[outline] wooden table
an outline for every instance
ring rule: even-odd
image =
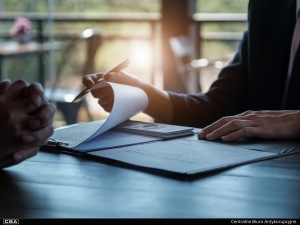
[[[42,43],[44,44],[34,42],[25,44],[20,44],[17,42],[2,42],[4,43],[0,43],[0,80],[3,79],[2,71],[4,58],[16,56],[34,54],[38,54],[39,56],[39,74],[40,78],[39,82],[43,84],[45,80],[44,75],[44,62],[43,55],[48,52],[52,50],[58,50],[63,48],[63,44],[61,43],[56,42],[51,45],[50,43]]]
[[[77,157],[69,155],[43,151],[36,156],[16,166],[0,171],[0,217],[5,218],[52,217],[58,218],[65,217],[69,218],[78,217],[200,217],[210,218],[222,217],[236,218],[240,217],[269,218],[300,218],[300,153],[278,158],[245,165],[229,169],[193,176],[185,176],[163,171],[138,167],[107,159],[86,157]]]

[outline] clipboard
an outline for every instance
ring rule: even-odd
[[[267,140],[251,139],[246,138],[235,142],[229,143],[221,141],[213,142],[202,140],[198,140],[197,136],[197,132],[192,136],[182,137],[173,139],[161,140],[151,142],[132,145],[96,151],[80,153],[68,150],[58,143],[57,147],[47,146],[43,146],[42,149],[73,155],[82,156],[99,157],[111,159],[125,163],[147,168],[152,168],[188,175],[203,173],[234,167],[250,163],[271,159],[300,152],[300,142],[292,141]],[[234,151],[240,155],[240,151],[247,153],[248,152],[253,152],[261,155],[257,157],[232,161],[228,161],[222,157],[223,162],[216,165],[212,165],[201,169],[201,164],[198,164],[193,168],[186,170],[179,170],[181,162],[187,159],[178,159],[171,165],[167,166],[168,160],[173,155],[165,155],[164,149],[171,144],[173,147],[169,150],[174,154],[178,154],[178,151],[182,151],[181,147],[185,147],[194,143],[198,141],[197,148],[186,149],[186,154],[190,151],[200,152],[206,149],[206,152],[214,151],[218,148],[221,148],[218,154],[223,152],[227,154],[228,149],[237,149]],[[155,150],[161,154],[157,159],[153,157],[153,153]],[[194,131],[201,130],[196,128]],[[212,159],[215,157],[211,157],[207,159]],[[204,155],[200,157],[206,157]]]

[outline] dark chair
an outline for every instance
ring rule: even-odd
[[[90,120],[92,119],[88,111],[86,99],[85,97],[78,101],[73,103],[71,102],[78,93],[83,89],[83,85],[81,83],[83,76],[95,72],[94,65],[96,54],[102,42],[102,37],[98,28],[92,28],[84,31],[70,42],[66,47],[60,56],[60,59],[57,68],[55,81],[52,87],[45,89],[45,94],[51,101],[55,103],[57,107],[63,114],[68,125],[76,123],[77,114],[80,107],[84,107]],[[83,58],[83,51],[87,52],[84,60]],[[84,61],[84,63],[80,63],[80,61]]]

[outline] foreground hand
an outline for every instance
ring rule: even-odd
[[[51,124],[55,111],[55,106],[49,103],[45,97],[44,97],[42,88],[40,84],[36,83],[29,85],[24,80],[19,80],[10,85],[10,81],[0,82],[0,108],[2,109],[0,113],[0,124],[1,122],[0,139],[1,148],[0,155],[0,167],[8,166],[16,164],[26,159],[35,155],[38,151],[40,146],[44,145],[53,132],[53,128]]]
[[[94,86],[97,82],[97,81],[103,77],[107,82],[111,82],[123,84],[131,86],[140,87],[138,88],[144,89],[144,85],[143,81],[133,75],[123,72],[114,72],[110,73],[106,73],[104,77],[104,73],[98,73],[84,76],[82,83],[88,88],[90,88]],[[99,99],[98,102],[104,109],[105,111],[110,112],[111,112],[113,106],[114,98],[113,91],[111,87],[110,86],[104,88],[98,89],[91,92],[94,97]]]
[[[209,140],[214,140],[218,139],[222,137],[223,141],[232,141],[248,137],[255,137],[263,139],[296,139],[300,138],[300,110],[284,110],[282,111],[248,111],[244,113],[234,116],[229,117],[225,117],[203,129],[198,135],[198,138],[205,138]]]

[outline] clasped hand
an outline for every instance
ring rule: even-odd
[[[1,126],[0,133],[0,168],[10,166],[21,162],[26,159],[35,155],[39,151],[39,147],[47,143],[47,139],[53,134],[53,128],[51,124],[51,121],[55,112],[55,106],[49,103],[47,99],[44,96],[41,85],[36,83],[29,85],[23,80],[18,80],[11,84],[10,81],[6,81],[0,82],[0,122]]]

